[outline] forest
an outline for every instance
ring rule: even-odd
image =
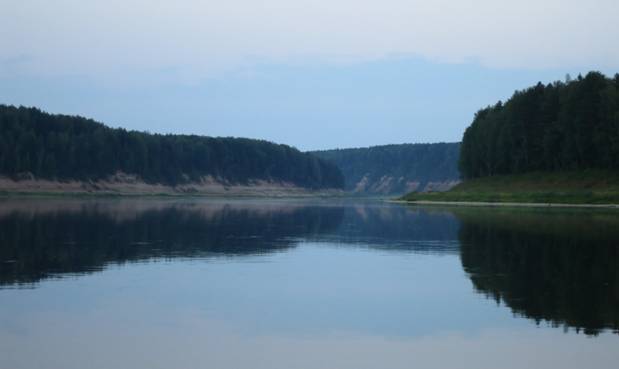
[[[458,181],[460,177],[457,167],[460,143],[434,143],[432,144],[398,144],[377,146],[366,148],[358,148],[317,151],[312,153],[337,165],[345,176],[346,190],[352,190],[364,179],[371,183],[377,183],[384,177],[392,178],[390,193],[406,192],[406,182],[419,182],[423,184],[429,182]]]
[[[27,172],[37,178],[56,180],[92,180],[103,179],[119,172],[136,175],[146,182],[172,185],[199,180],[206,175],[229,183],[246,184],[252,180],[261,180],[290,183],[307,188],[342,188],[344,184],[342,173],[335,165],[286,145],[260,140],[240,138],[219,138],[191,135],[153,134],[108,127],[101,123],[78,116],[52,115],[35,108],[0,105],[0,174],[14,179]]]
[[[527,89],[515,92],[509,100],[484,108],[477,112],[471,125],[466,129],[463,137],[459,162],[460,171],[464,179],[542,171],[554,172],[575,171],[586,169],[619,169],[619,73],[611,79],[598,72],[590,72],[585,77],[579,76],[572,80],[569,74],[564,82],[556,82],[545,85],[541,83]]]

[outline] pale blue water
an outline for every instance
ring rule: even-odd
[[[619,288],[617,214],[602,212],[479,209],[415,208],[377,202],[347,201],[249,200],[5,200],[0,207],[0,368],[411,368],[611,368],[619,358]],[[579,225],[577,237],[569,233]]]

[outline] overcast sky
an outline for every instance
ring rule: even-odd
[[[122,0],[91,1],[75,0],[3,0],[0,15],[0,103],[35,106],[51,112],[85,115],[113,126],[152,131],[261,138],[293,145],[303,149],[362,146],[388,143],[458,141],[476,110],[538,81],[547,82],[596,69],[609,75],[619,72],[619,1],[615,0],[450,0],[221,0]]]

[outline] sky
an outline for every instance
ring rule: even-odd
[[[476,111],[540,81],[545,83],[597,69],[609,76],[619,72],[619,21],[619,0],[378,0],[121,0],[92,1],[74,0],[0,0],[0,103],[38,107],[49,112],[81,115],[118,127],[152,132],[251,137],[289,144],[304,150],[368,146],[388,143],[458,141]]]

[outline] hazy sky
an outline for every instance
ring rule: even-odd
[[[457,141],[477,110],[538,81],[548,82],[594,69],[611,75],[619,71],[619,1],[615,0],[450,0],[221,0],[132,0],[85,1],[81,0],[0,0],[0,103],[35,106],[51,112],[84,115],[114,126],[157,132],[175,132],[262,138],[307,149],[372,145],[387,143]]]

